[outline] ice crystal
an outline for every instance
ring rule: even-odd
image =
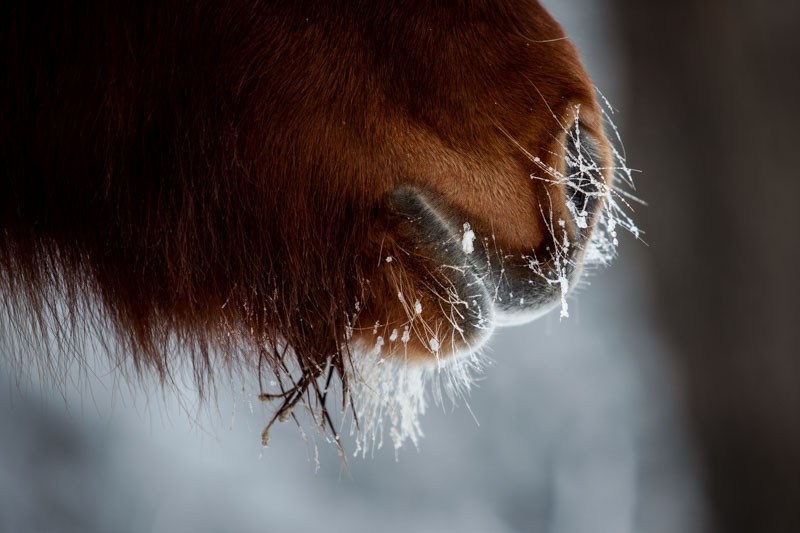
[[[475,234],[471,227],[469,223],[464,223],[463,226],[462,249],[465,254],[470,255],[474,250],[474,246]]]

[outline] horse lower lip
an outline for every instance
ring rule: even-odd
[[[555,302],[550,306],[544,306],[540,308],[516,312],[509,312],[495,313],[495,325],[498,327],[508,327],[522,325],[535,320],[546,314],[556,306]]]
[[[578,279],[581,269],[581,252],[577,250],[569,256],[540,266],[537,270],[524,263],[506,264],[500,269],[493,269],[494,276],[488,273],[484,282],[489,293],[493,295],[494,320],[497,326],[511,326],[523,324],[537,319],[563,304],[563,298]],[[494,283],[493,279],[500,280]]]

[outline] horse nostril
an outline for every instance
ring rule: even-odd
[[[593,219],[601,204],[604,186],[603,169],[600,157],[593,141],[589,136],[581,134],[580,124],[576,123],[568,133],[565,145],[565,182],[567,202],[567,207],[572,216],[582,244],[586,239]]]

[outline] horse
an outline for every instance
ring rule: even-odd
[[[390,405],[399,388],[360,401],[349,393],[356,381],[372,389],[406,369],[423,374],[447,367],[466,375],[496,327],[524,323],[558,306],[567,315],[566,295],[576,283],[584,262],[608,256],[616,241],[612,188],[616,153],[603,130],[606,116],[573,44],[537,0],[476,0],[471,2],[330,0],[187,2],[60,4],[43,9],[15,0],[2,7],[3,83],[2,159],[0,177],[0,273],[8,354],[20,362],[84,355],[86,335],[96,337],[102,351],[137,373],[153,372],[166,383],[178,367],[189,366],[202,396],[218,375],[234,367],[258,376],[261,400],[278,402],[272,421],[288,419],[299,402],[314,406],[315,419],[334,432],[327,390],[336,382],[343,388],[342,406],[362,415]],[[403,415],[398,439],[416,436],[412,417]]]

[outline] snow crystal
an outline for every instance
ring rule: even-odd
[[[475,236],[474,232],[471,228],[469,223],[464,223],[463,226],[464,231],[462,239],[462,249],[465,254],[471,254],[474,250],[474,244]]]
[[[440,349],[440,344],[437,338],[433,337],[434,338],[431,338],[429,342],[431,350],[435,353],[438,353]]]
[[[382,348],[385,343],[383,338],[382,336],[378,336],[373,351],[373,353],[378,354],[381,352]]]

